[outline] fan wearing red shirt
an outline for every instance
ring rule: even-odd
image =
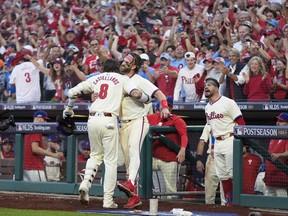
[[[147,118],[150,125],[155,126],[173,126],[176,128],[177,132],[170,133],[166,133],[165,136],[179,146],[180,148],[179,152],[176,152],[169,148],[163,143],[157,139],[153,141],[152,149],[153,161],[153,170],[160,170],[163,174],[165,184],[166,192],[169,193],[173,193],[177,192],[177,182],[179,171],[179,166],[185,159],[185,153],[188,142],[187,130],[187,126],[184,120],[178,116],[174,114],[171,115],[166,119],[161,118],[161,113],[147,114]],[[171,97],[167,97],[167,101],[169,108],[170,114],[173,107],[173,100]]]
[[[44,156],[48,156],[59,159],[63,157],[63,153],[59,152],[53,153],[45,149],[44,150],[44,146],[42,134],[26,134],[24,137],[24,164],[23,181],[36,181],[47,182],[44,170]],[[44,123],[49,119],[47,114],[44,110],[39,110],[34,113],[33,118],[34,118],[33,123]]]
[[[155,69],[154,77],[157,81],[158,88],[164,93],[167,98],[168,96],[173,98],[174,94],[174,90],[179,71],[178,68],[174,67],[170,65],[172,58],[167,53],[163,53],[160,57],[160,66],[159,66],[156,68]]]
[[[98,72],[101,72],[99,65],[97,62],[97,61],[104,62],[107,58],[111,58],[111,55],[107,52],[105,47],[100,45],[98,40],[96,39],[92,39],[90,42],[90,51],[91,55],[89,55],[86,59],[84,63],[84,73],[87,75]]]

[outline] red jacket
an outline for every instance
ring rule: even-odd
[[[182,147],[186,147],[188,143],[187,129],[187,125],[183,119],[176,115],[172,115],[166,120],[162,120],[164,119],[160,118],[160,113],[154,113],[156,114],[151,114],[147,115],[148,120],[150,125],[155,126],[175,126],[177,133],[168,133],[164,134],[165,136],[171,140],[176,144]],[[163,143],[156,139],[156,140],[153,141],[152,152],[153,157],[165,161],[177,161],[176,157],[178,153],[176,153],[170,149]]]
[[[43,148],[44,146],[42,139],[42,135],[40,134],[26,134],[24,137],[24,170],[44,170],[44,156],[36,154],[32,152],[32,142],[38,142],[40,147]]]

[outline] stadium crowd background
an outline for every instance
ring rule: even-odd
[[[77,1],[35,1],[24,0],[20,1],[3,1],[1,14],[0,55],[1,101],[10,101],[24,102],[16,99],[17,86],[9,85],[9,77],[14,67],[24,61],[43,60],[44,66],[52,69],[44,76],[41,72],[40,85],[42,94],[41,101],[65,102],[67,90],[78,83],[83,79],[82,71],[86,75],[101,72],[103,61],[108,58],[115,58],[121,61],[130,51],[139,54],[144,61],[139,74],[157,85],[168,96],[174,97],[178,101],[196,102],[201,100],[203,93],[203,82],[205,77],[212,76],[220,80],[223,76],[222,93],[238,101],[258,101],[283,100],[287,99],[288,82],[287,84],[286,59],[288,25],[286,25],[287,14],[286,1],[281,0],[243,1],[222,0],[190,1],[91,1],[87,0]],[[254,75],[252,61],[259,61]],[[33,58],[26,59],[24,48]],[[160,70],[164,63],[170,72]],[[90,100],[90,97],[84,97],[83,100]],[[28,94],[26,102],[30,102]],[[253,59],[248,63],[255,56],[261,57]]]
[[[69,89],[88,77],[103,71],[103,62],[108,58],[115,58],[121,62],[125,56],[132,52],[139,54],[143,62],[139,74],[158,86],[166,96],[173,97],[174,101],[185,102],[197,102],[205,100],[203,96],[205,78],[214,77],[221,83],[220,92],[238,102],[251,102],[286,101],[288,97],[288,72],[286,72],[288,52],[288,33],[286,0],[212,0],[144,1],[140,0],[122,1],[67,0],[59,1],[34,0],[10,1],[2,1],[0,29],[0,102],[15,102],[19,103],[34,102],[66,102]],[[28,62],[30,66],[40,74],[36,87],[31,89],[30,82],[14,86],[10,79],[13,68]],[[89,95],[80,98],[79,102],[91,101]],[[41,92],[41,98],[35,100],[33,92]],[[79,144],[79,153],[83,153],[84,147]],[[193,141],[188,141],[194,145],[196,136]],[[4,142],[9,147],[10,142]],[[49,139],[56,142],[60,140]]]

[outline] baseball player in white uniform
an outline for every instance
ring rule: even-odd
[[[69,100],[68,105],[63,112],[63,117],[73,116],[73,107],[76,97],[84,93],[98,92],[98,98],[91,105],[89,109],[88,130],[88,134],[91,150],[90,157],[87,161],[86,165],[84,178],[79,187],[80,200],[82,204],[88,205],[89,201],[89,191],[92,182],[97,172],[98,168],[104,160],[105,167],[103,208],[117,208],[118,206],[113,199],[114,190],[116,185],[117,175],[118,148],[119,138],[118,122],[117,118],[119,115],[121,102],[124,95],[130,95],[145,103],[149,98],[138,90],[131,79],[118,73],[112,72],[105,72],[90,78],[82,82],[68,91]],[[104,71],[117,71],[119,67],[118,61],[114,59],[107,59],[104,64]]]
[[[146,115],[147,113],[144,104],[130,97],[124,97],[122,104],[122,108],[120,117],[122,125],[120,131],[120,136],[122,149],[125,160],[125,164],[128,176],[126,183],[117,183],[119,190],[124,191],[129,198],[128,203],[123,208],[133,208],[142,204],[141,200],[138,194],[137,187],[137,178],[140,165],[140,153],[144,139],[149,130],[149,124]],[[120,72],[128,76],[136,84],[137,88],[146,94],[150,97],[156,97],[160,101],[161,107],[161,115],[166,119],[170,113],[165,95],[154,85],[149,81],[143,78],[137,74],[139,69],[141,66],[141,60],[139,56],[135,54],[130,54],[125,57],[120,67]]]
[[[201,135],[198,143],[196,159],[196,167],[197,171],[201,173],[205,170],[205,203],[208,204],[215,204],[215,200],[216,192],[219,184],[220,182],[220,189],[221,205],[225,205],[225,203],[226,203],[222,185],[216,173],[216,170],[214,160],[214,150],[215,138],[211,136],[211,130],[210,125],[206,124]],[[209,140],[209,146],[207,152],[208,156],[207,158],[205,168],[201,160],[204,150],[205,142],[206,144]]]
[[[174,95],[173,97],[174,101],[180,101],[180,95],[182,87],[183,87],[186,95],[185,102],[198,102],[200,99],[196,92],[195,81],[195,79],[201,77],[204,71],[204,67],[198,64],[196,64],[195,55],[193,52],[189,52],[185,53],[185,58],[187,65],[188,66],[184,67],[179,71],[177,79],[174,90]]]
[[[235,101],[219,94],[219,83],[216,79],[212,78],[206,78],[205,85],[204,89],[205,95],[209,100],[205,108],[205,112],[207,123],[210,125],[212,134],[215,138],[214,151],[214,156],[217,176],[221,180],[226,200],[226,205],[232,205],[232,190],[233,168],[233,140],[234,136],[233,131],[235,125],[245,125],[245,121],[239,108]]]
[[[18,103],[29,102],[39,102],[41,98],[40,79],[40,74],[39,76],[40,71],[41,70],[37,69],[33,63],[29,61],[30,60],[32,55],[31,51],[27,50],[23,50],[22,52],[23,58],[24,63],[23,61],[21,64],[15,66],[11,74],[9,83],[16,86],[16,102]],[[43,61],[41,59],[37,61],[40,65],[43,65]]]

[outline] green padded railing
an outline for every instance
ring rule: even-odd
[[[243,144],[245,140],[245,145],[248,145],[262,155],[264,159],[271,161],[271,157],[267,150],[260,145],[252,141],[251,139],[272,139],[270,138],[278,139],[276,138],[288,139],[288,127],[270,126],[235,126],[234,131],[235,137],[233,146],[234,150],[233,165],[233,204],[244,206],[254,207],[259,208],[267,208],[288,209],[288,197],[279,197],[269,196],[244,194],[242,193],[243,177],[243,161],[242,157],[243,153]],[[264,132],[269,130],[270,132],[271,130],[275,131],[276,136],[270,136],[269,133],[260,133],[263,135],[251,135],[254,129],[258,129]],[[287,173],[287,165],[283,164],[277,160],[274,163],[277,167],[283,170]]]

